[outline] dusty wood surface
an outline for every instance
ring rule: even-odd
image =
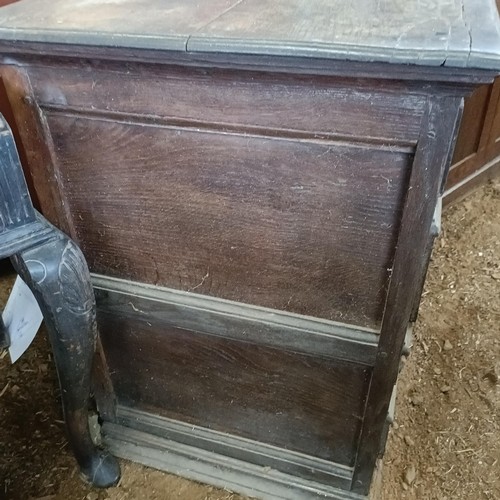
[[[243,1],[201,26],[178,52],[157,52],[163,64],[148,68],[126,58],[127,49],[121,48],[121,67],[88,57],[61,62],[46,57],[25,65],[7,89],[33,111],[38,125],[24,124],[23,133],[45,137],[42,148],[25,141],[32,157],[50,156],[50,164],[30,163],[41,188],[40,204],[65,222],[71,234],[79,240],[93,270],[106,275],[331,320],[382,331],[375,362],[365,366],[350,360],[333,361],[316,352],[314,356],[231,334],[231,325],[226,323],[227,336],[211,335],[201,323],[188,328],[167,323],[132,306],[135,316],[101,310],[100,325],[104,350],[118,402],[192,425],[203,425],[264,446],[275,446],[289,462],[299,453],[336,464],[344,470],[342,486],[366,494],[382,436],[385,440],[385,420],[409,315],[426,267],[424,255],[436,199],[453,135],[453,124],[465,86],[421,85],[421,68],[415,68],[417,83],[365,81],[294,74],[298,43],[316,57],[316,38],[330,33],[318,7],[319,30],[310,28],[314,3],[293,12],[312,32],[291,28],[274,47],[283,52],[270,53],[288,60],[290,75],[278,75],[271,66],[279,57],[261,57],[260,71],[215,67],[171,69],[174,58],[203,58],[186,52],[196,40],[220,41],[232,30],[232,16],[243,9],[236,32],[243,33],[252,13],[243,11],[251,3]],[[269,26],[265,38],[248,35],[257,48],[274,44]],[[227,28],[214,28],[218,36],[202,33],[227,18]],[[318,41],[332,51],[324,56],[337,57],[334,43]],[[393,50],[395,45],[388,28],[384,39]],[[74,50],[112,49],[81,45]],[[176,44],[185,35],[172,28]],[[312,332],[303,328],[304,342],[309,342]],[[228,51],[250,46],[242,42]],[[470,79],[481,72],[468,69]],[[404,68],[388,77],[398,79]],[[200,49],[218,52],[214,45]],[[287,464],[276,467],[282,474]]]
[[[128,125],[54,114],[48,120],[58,152],[57,157],[63,171],[65,190],[77,237],[85,250],[92,270],[99,273],[337,321],[348,322],[364,327],[378,328],[381,320],[401,201],[401,191],[409,162],[407,155],[374,150],[227,135],[191,133],[140,125]],[[305,171],[300,167],[310,163],[311,154],[318,160]],[[332,163],[342,184],[331,178]],[[72,130],[73,141],[66,140],[68,127]],[[218,181],[212,174],[219,171]],[[136,197],[138,189],[145,194]],[[334,160],[341,154],[343,161]]]
[[[488,187],[483,187],[466,199],[447,209],[444,214],[443,231],[434,253],[421,312],[415,331],[413,350],[400,376],[395,425],[390,433],[382,474],[382,485],[375,477],[372,500],[460,500],[500,498],[500,481],[497,461],[500,450],[500,420],[497,416],[500,400],[500,346],[498,339],[500,248],[500,181]],[[19,363],[11,365],[4,350],[0,355],[0,415],[2,422],[0,433],[3,450],[0,460],[0,493],[5,500],[45,499],[50,500],[163,500],[167,498],[197,500],[248,500],[243,496],[123,461],[123,478],[119,485],[100,493],[80,480],[63,431],[61,409],[56,400],[57,378],[49,353],[44,328]],[[0,302],[5,303],[14,277],[0,275]]]
[[[0,37],[6,40],[20,40],[192,51],[282,55],[303,55],[311,57],[326,57],[359,61],[376,61],[500,69],[500,27],[494,0],[432,0],[427,2],[394,0],[366,0],[350,3],[340,0],[212,0],[203,2],[174,0],[167,1],[121,0],[106,2],[83,0],[25,0],[3,8],[0,24]]]
[[[250,343],[190,332],[156,323],[151,324],[114,315],[100,313],[99,323],[118,401],[127,406],[187,423],[215,430],[314,457],[350,467],[355,459],[356,444],[364,409],[363,396],[366,392],[371,370],[367,367],[346,362],[325,360]],[[193,444],[201,449],[203,445],[198,440]],[[276,468],[283,469],[281,462]]]
[[[354,469],[357,493],[366,494],[380,440],[414,293],[426,266],[422,256],[450,143],[452,124],[459,102],[457,97],[445,97],[451,108],[439,106],[439,123],[421,111],[430,94],[442,95],[442,87],[396,82],[364,81],[211,68],[171,70],[168,64],[152,67],[132,63],[118,71],[115,64],[97,63],[98,71],[82,60],[62,64],[51,60],[25,67],[31,86],[20,101],[36,109],[51,160],[47,166],[32,162],[42,193],[50,193],[50,181],[55,178],[60,196],[40,197],[41,207],[56,208],[56,219],[63,219],[84,250],[92,270],[100,274],[376,329],[383,325],[375,366],[324,359],[321,352],[312,356],[267,345],[262,341],[236,338],[227,322],[227,338],[211,335],[202,321],[187,329],[148,315],[101,314],[100,326],[104,350],[119,402],[199,426],[206,420],[213,429],[279,449],[290,461],[297,452],[335,463],[344,469],[343,486],[350,488]],[[304,342],[311,341],[311,331],[302,328]],[[22,130],[29,135],[38,127],[25,124]],[[398,235],[399,262],[393,259]],[[362,418],[368,391],[369,412]],[[187,93],[183,96],[180,86],[188,80]],[[28,145],[36,159],[39,148]],[[166,391],[169,379],[177,389]]]

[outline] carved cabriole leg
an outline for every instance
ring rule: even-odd
[[[39,304],[48,328],[61,388],[64,413],[70,443],[85,478],[96,486],[105,487],[116,483],[119,478],[119,465],[113,457],[95,447],[90,436],[88,419],[91,373],[97,335],[95,300],[88,270],[84,257],[74,242],[36,213],[29,195],[12,132],[0,113],[0,226],[0,257],[10,257],[18,273],[32,290]],[[9,339],[0,322],[0,346],[8,345]]]
[[[39,245],[21,252],[11,258],[17,272],[32,290],[41,308],[49,333],[61,388],[64,415],[70,444],[85,478],[95,486],[102,487],[113,485],[118,481],[120,473],[119,466],[115,458],[95,446],[90,436],[88,418],[91,371],[97,333],[95,299],[86,262],[79,248],[61,232],[54,228],[54,238]]]

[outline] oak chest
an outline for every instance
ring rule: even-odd
[[[94,368],[94,391],[105,443],[116,454],[198,480],[264,498],[359,498],[368,492],[374,465],[384,443],[387,416],[407,327],[414,321],[434,235],[433,219],[453,149],[463,96],[479,84],[491,81],[500,67],[500,40],[497,14],[492,1],[455,0],[362,2],[286,0],[139,1],[25,0],[0,9],[0,72],[26,155],[25,168],[43,215],[79,243],[90,267],[97,299],[100,344]]]

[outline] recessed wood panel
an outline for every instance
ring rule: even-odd
[[[92,272],[179,289],[282,310],[377,328],[381,320],[406,181],[410,169],[411,154],[324,142],[304,141],[191,130],[126,123],[49,113],[48,123],[52,132],[61,188],[66,198],[64,208],[73,220],[74,235],[82,246]]]
[[[164,325],[148,318],[141,320],[100,312],[98,322],[104,347],[118,401],[122,404],[183,421],[349,465],[353,463],[362,420],[365,396],[368,389],[370,369],[356,364],[323,359],[267,347],[257,344],[205,335]]]

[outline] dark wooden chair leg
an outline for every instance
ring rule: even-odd
[[[95,446],[91,438],[88,419],[91,371],[97,333],[95,299],[86,262],[80,250],[76,244],[54,227],[54,237],[40,244],[16,254],[11,259],[16,270],[32,290],[41,308],[49,333],[60,383],[65,420],[70,444],[83,474],[88,481],[99,488],[114,485],[119,479],[120,471],[118,463],[114,457]]]

